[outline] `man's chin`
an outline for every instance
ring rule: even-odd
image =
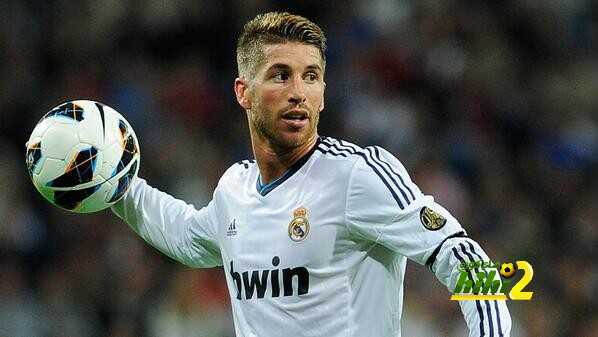
[[[308,133],[303,131],[280,131],[277,138],[275,142],[277,147],[283,149],[292,149],[300,146],[308,142],[310,138]]]

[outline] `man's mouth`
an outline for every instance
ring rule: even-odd
[[[298,121],[302,121],[308,119],[308,114],[306,111],[297,109],[298,110],[291,110],[286,112],[282,114],[282,118],[286,120]]]
[[[307,111],[302,109],[293,109],[283,113],[281,117],[284,123],[290,128],[294,130],[299,130],[305,128],[309,123],[309,115]]]
[[[283,119],[290,120],[296,120],[298,121],[305,120],[308,118],[305,116],[283,116]]]

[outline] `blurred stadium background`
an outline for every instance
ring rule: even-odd
[[[286,9],[313,19],[326,30],[329,40],[326,105],[321,121],[321,134],[346,138],[363,145],[380,144],[398,156],[424,191],[433,195],[462,221],[469,233],[498,261],[528,260],[535,268],[532,302],[509,301],[514,321],[513,336],[539,337],[598,336],[598,267],[595,261],[598,251],[598,179],[598,2],[588,0],[450,1],[361,0],[332,2],[306,1],[290,6],[282,2],[262,0],[228,1],[2,0],[0,10],[0,337],[90,336],[95,337],[169,336],[234,337],[224,274],[219,270],[188,270],[149,248],[109,211],[86,216],[68,214],[45,203],[30,184],[24,166],[24,144],[38,119],[50,108],[66,100],[85,98],[101,101],[121,111],[134,126],[141,143],[142,158],[141,175],[160,188],[199,207],[205,204],[223,171],[234,162],[251,156],[245,118],[234,98],[232,84],[236,74],[235,41],[243,23],[260,12]],[[411,264],[408,269],[403,327],[405,337],[465,336],[465,325],[456,303],[448,300],[449,294],[425,268]]]

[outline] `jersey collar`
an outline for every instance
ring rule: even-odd
[[[293,164],[283,175],[278,178],[267,184],[261,184],[261,177],[258,171],[258,177],[256,183],[256,188],[258,193],[263,196],[267,195],[271,191],[295,174],[311,157],[317,148],[319,143],[321,142],[321,137],[318,137],[314,145],[308,153],[307,153]]]

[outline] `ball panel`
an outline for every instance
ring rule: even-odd
[[[105,140],[105,150],[106,156],[104,157],[106,170],[103,170],[102,173],[108,180],[120,173],[124,167],[122,165],[118,167],[122,157],[123,157],[123,151],[126,138],[123,135],[120,124],[124,118],[117,112],[106,105],[104,108],[106,129]]]
[[[106,180],[108,180],[115,176],[118,172],[116,169],[117,164],[122,154],[121,144],[115,143],[106,148],[102,151],[103,155],[101,166],[98,170],[98,175],[102,176]]]
[[[100,211],[109,207],[113,205],[106,202],[106,197],[114,187],[113,183],[109,181],[106,181],[98,185],[97,190],[91,195],[81,202],[78,207],[72,210],[73,212],[82,213],[88,213]]]
[[[26,164],[28,172],[31,178],[36,171],[36,166],[40,161],[41,157],[41,140],[37,140],[32,142],[28,142],[27,146],[26,155]]]
[[[105,120],[104,105],[100,103],[96,102],[95,101],[95,105],[99,114],[100,119],[102,127],[102,145],[105,138]]]
[[[125,174],[117,180],[117,186],[113,194],[107,202],[111,203],[115,203],[123,197],[125,193],[128,189],[133,178],[136,176],[138,168],[138,162],[137,158],[132,164],[126,174]]]
[[[55,179],[47,183],[47,187],[74,187],[80,184],[91,182],[94,176],[94,172],[96,168],[98,151],[95,147],[91,146],[80,150],[79,151],[66,167],[64,173]]]
[[[34,186],[41,195],[47,200],[51,203],[54,204],[54,191],[43,184],[41,184],[34,179],[32,179]]]
[[[85,120],[78,125],[78,136],[81,142],[85,142],[93,145],[100,150],[104,149],[108,143],[106,141],[106,129],[104,111],[104,107],[101,103],[90,101],[77,101],[80,105],[84,107],[86,115]]]
[[[94,145],[97,149],[103,149],[104,145],[103,132],[97,124],[95,120],[98,116],[90,117],[91,120],[87,120],[79,124],[76,131],[78,140],[82,142]]]
[[[58,191],[54,191],[53,202],[58,206],[71,211],[75,210],[84,200],[90,196],[100,188],[101,184],[87,188],[76,190]]]
[[[83,120],[84,116],[84,110],[82,106],[75,101],[71,102],[64,103],[54,108],[45,115],[42,119],[54,118],[58,120],[62,120],[75,121],[79,122]]]
[[[65,171],[66,163],[65,161],[57,159],[45,157],[42,154],[42,159],[43,163],[39,162],[38,166],[42,166],[39,173],[33,175],[33,182],[37,185],[46,187],[49,182],[55,179],[59,176]]]
[[[77,135],[77,129],[74,125],[55,124],[48,129],[42,138],[41,145],[41,150],[44,156],[55,159],[66,160],[70,154],[72,149],[80,142]]]
[[[34,129],[30,137],[30,141],[33,139],[43,137],[47,130],[53,125],[54,125],[54,121],[50,119],[46,119],[39,122]]]
[[[138,148],[135,140],[132,134],[128,134],[125,139],[124,142],[122,155],[117,165],[117,172],[122,171],[131,161],[138,151]]]
[[[122,116],[108,107],[105,107],[107,117],[107,123],[111,126],[107,127],[108,132],[106,137],[108,142],[109,141],[113,142],[105,148],[107,149],[105,158],[106,164],[114,168],[109,172],[104,172],[108,179],[110,179],[120,174],[131,162],[136,155],[139,154],[139,149],[138,142],[132,129],[130,126]]]

